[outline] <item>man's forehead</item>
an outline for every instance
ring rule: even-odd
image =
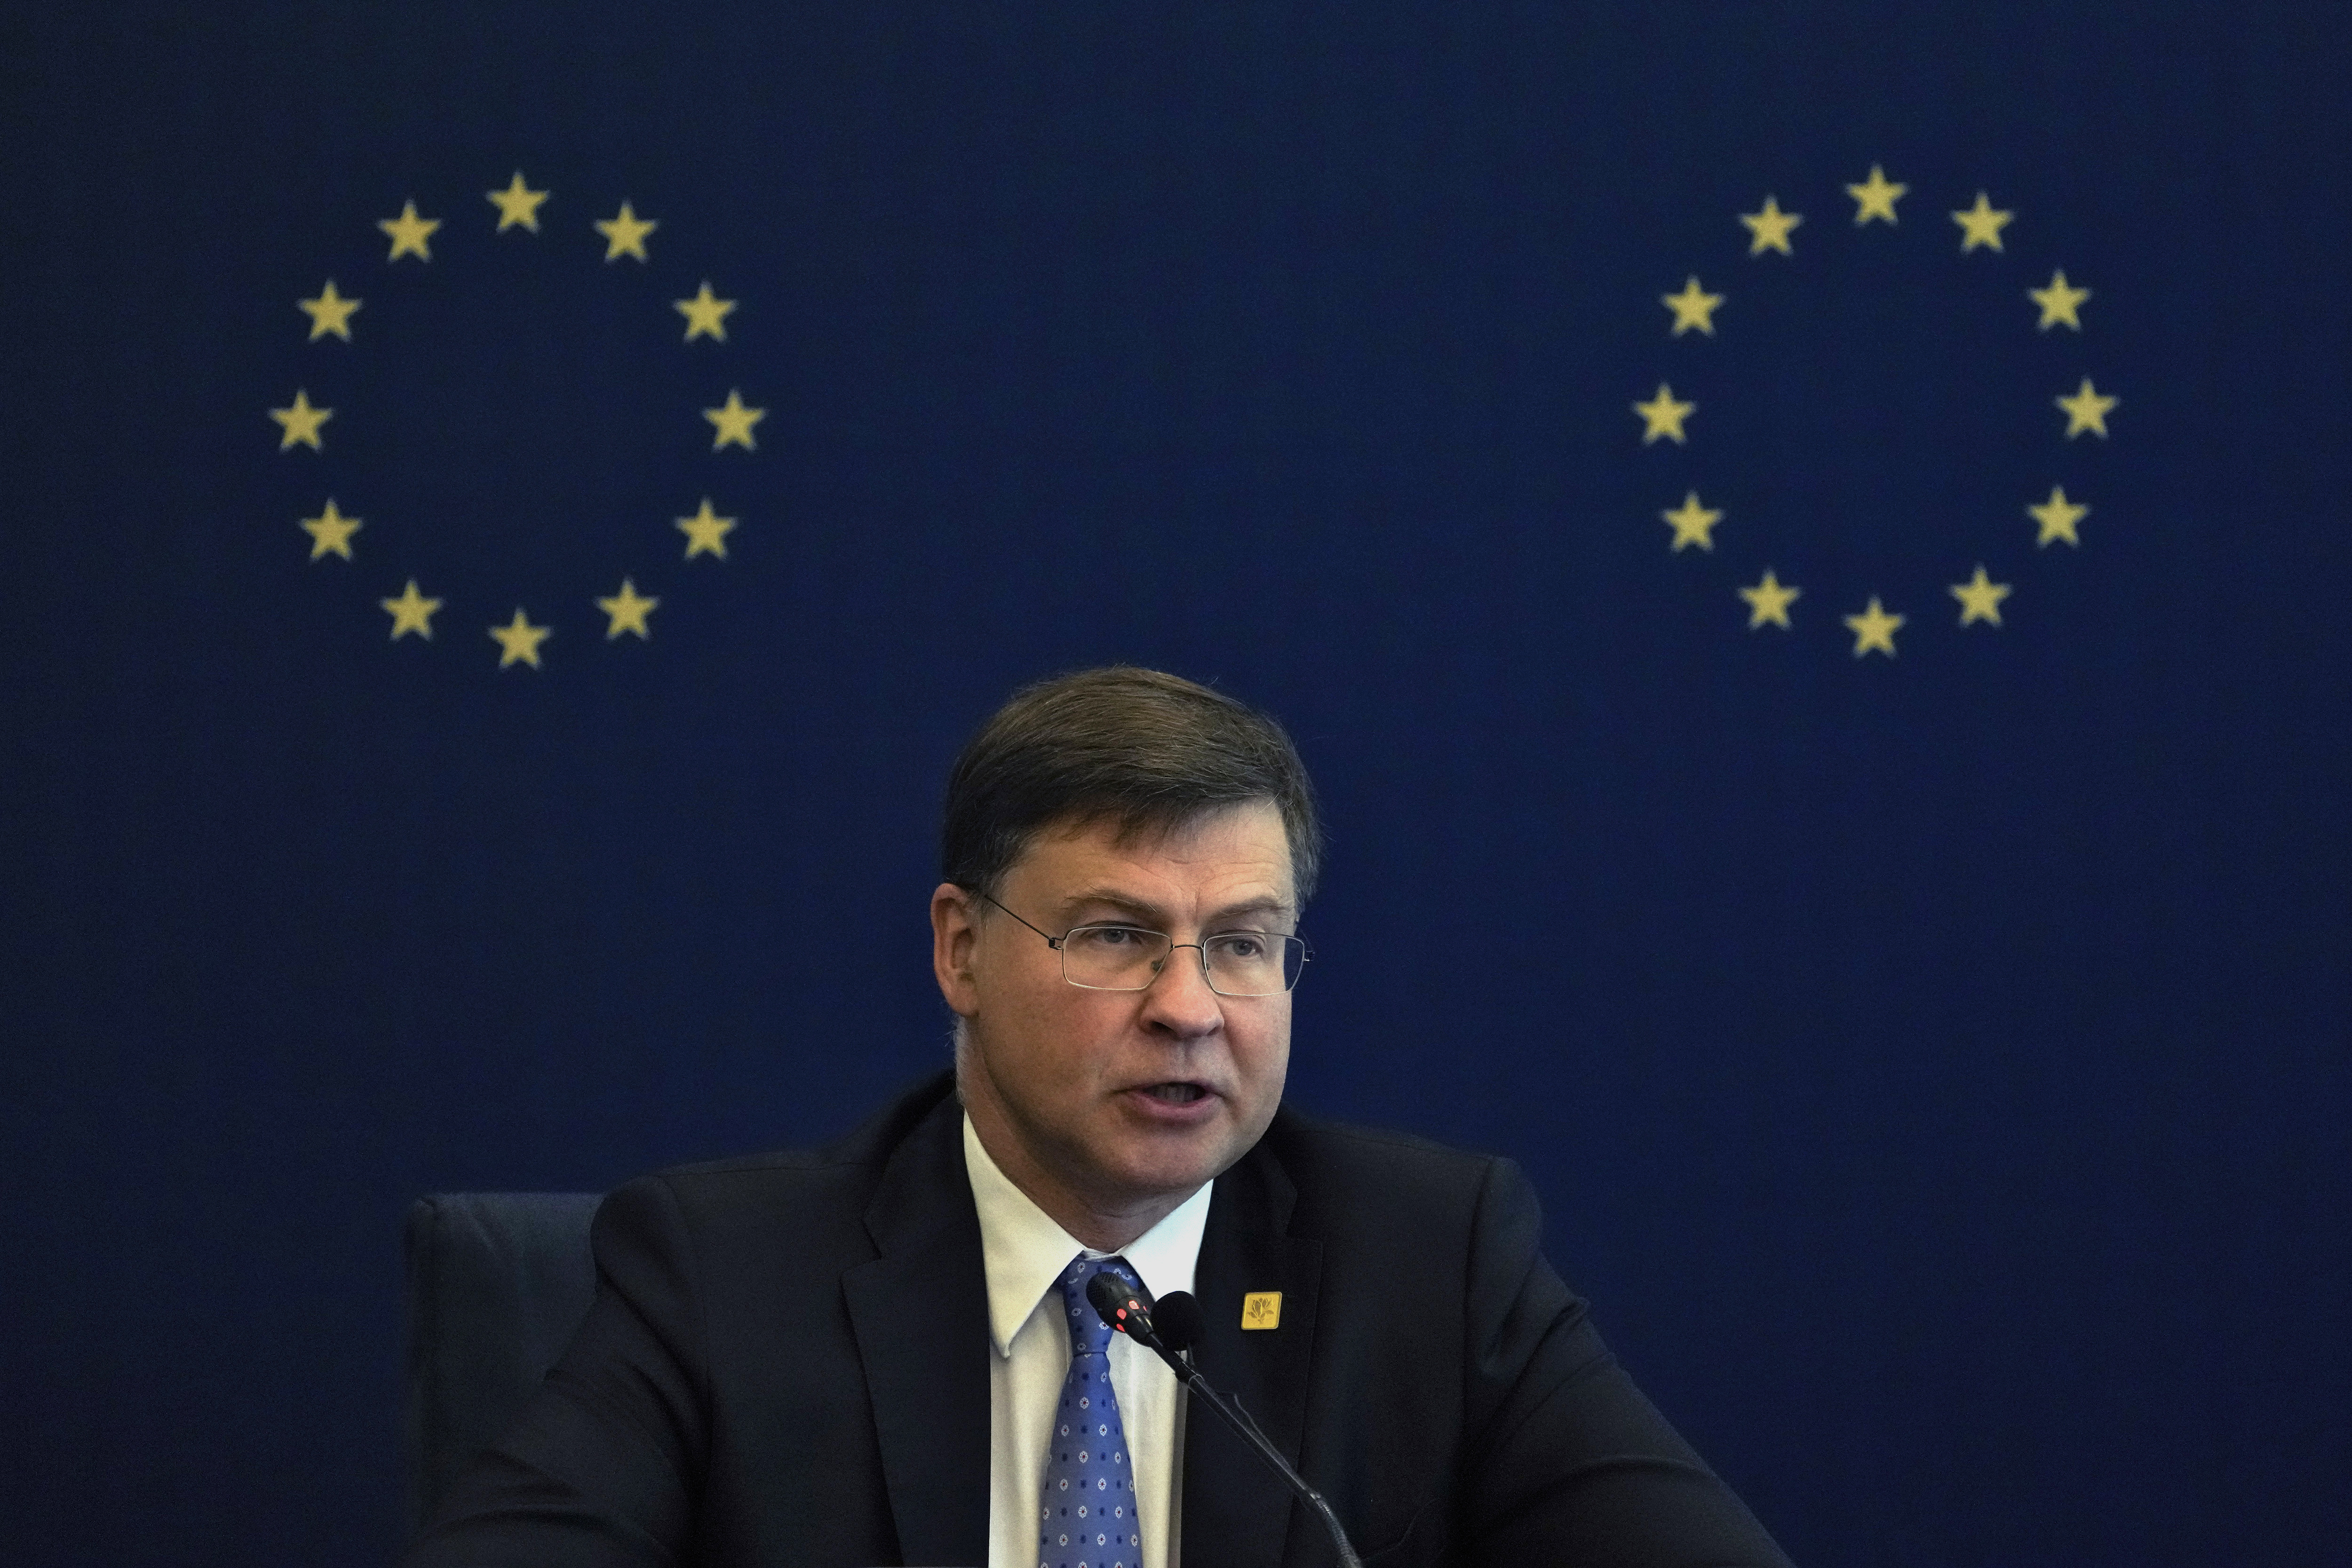
[[[1046,841],[1092,841],[1124,851],[1182,853],[1205,842],[1236,837],[1270,837],[1286,857],[1288,850],[1287,835],[1278,808],[1272,800],[1260,797],[1210,805],[1172,816],[1107,811],[1073,813],[1043,825],[1032,835],[1031,847]]]
[[[1274,802],[1253,799],[1205,809],[1173,820],[1130,821],[1109,814],[1072,816],[1037,830],[1010,870],[1050,877],[1066,885],[1049,890],[1060,898],[1099,897],[1108,901],[1153,902],[1168,877],[1205,882],[1202,892],[1226,891],[1240,900],[1286,907],[1295,901],[1293,868],[1286,830]]]

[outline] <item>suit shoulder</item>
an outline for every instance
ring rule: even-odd
[[[1517,1165],[1502,1156],[1459,1149],[1404,1131],[1331,1121],[1284,1108],[1270,1127],[1264,1144],[1305,1192],[1318,1187],[1350,1193],[1360,1205],[1387,1193],[1413,1193],[1421,1204],[1435,1198],[1469,1204],[1497,1175],[1517,1176]]]
[[[1460,1149],[1400,1130],[1367,1126],[1327,1119],[1284,1106],[1276,1114],[1266,1136],[1286,1152],[1310,1153],[1319,1157],[1378,1163],[1392,1163],[1413,1169],[1454,1169],[1485,1171],[1503,1157],[1488,1153]]]
[[[628,1184],[628,1187],[661,1187],[688,1208],[795,1192],[871,1188],[907,1138],[952,1096],[952,1081],[941,1074],[915,1087],[843,1137],[816,1147],[767,1151],[668,1167]]]
[[[1413,1302],[1430,1323],[1461,1305],[1464,1289],[1514,1288],[1539,1257],[1542,1226],[1540,1202],[1517,1163],[1498,1155],[1461,1150],[1417,1135],[1281,1112],[1259,1146],[1267,1160],[1253,1175],[1281,1216],[1285,1186],[1295,1197],[1284,1222],[1289,1235],[1319,1240],[1328,1285],[1341,1294],[1361,1294],[1395,1303]]]
[[[719,1178],[774,1172],[801,1172],[816,1171],[865,1163],[843,1153],[837,1144],[803,1149],[785,1149],[767,1151],[672,1166],[651,1173],[661,1180],[689,1184],[703,1178]]]

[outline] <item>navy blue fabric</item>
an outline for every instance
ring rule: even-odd
[[[419,1193],[601,1190],[675,1162],[826,1141],[946,1058],[922,920],[940,780],[962,737],[1018,681],[1116,658],[1215,680],[1292,725],[1328,804],[1333,843],[1297,1004],[1296,1103],[1517,1158],[1545,1198],[1549,1253],[1661,1408],[1802,1563],[2308,1565],[2352,1540],[2352,624],[2336,604],[2351,573],[2350,14],[2336,0],[2043,6],[1698,0],[1264,5],[161,5],[16,6],[0,25],[0,1555],[12,1563],[381,1563],[403,1534],[399,1224]],[[1739,597],[1769,570],[1801,591],[1784,632]],[[1906,186],[1895,224],[1854,222],[1871,166]],[[360,305],[347,342],[300,309],[331,279]],[[427,641],[381,607],[412,579],[441,605]],[[1633,412],[1664,385],[1696,406],[1679,444]],[[1804,222],[1762,255],[1740,221],[1769,196]],[[1693,277],[1725,303],[1679,337],[1664,300]],[[2059,271],[2090,293],[2074,331],[2029,299]],[[2056,400],[2089,378],[2115,407],[2071,439]],[[1905,624],[1864,658],[1844,622],[1875,597]],[[377,227],[410,204],[439,224],[424,261]],[[1971,251],[1953,217],[1982,193],[2014,221]],[[2060,487],[2089,513],[2046,544],[2028,510]],[[517,612],[551,629],[534,668],[491,638]],[[503,232],[489,197],[519,173],[547,202]],[[1665,514],[1692,496],[1722,519],[1678,552]],[[333,417],[281,451],[295,393]],[[1979,564],[2002,621],[1959,624]],[[730,391],[765,417],[717,450]],[[658,226],[609,261],[621,204]],[[608,638],[622,582],[658,605]],[[700,284],[736,310],[689,342]],[[701,500],[735,529],[688,559]]]
[[[404,1233],[407,1321],[407,1453],[411,1530],[420,1530],[458,1471],[507,1428],[569,1342],[594,1299],[595,1277],[588,1230],[601,1197],[595,1194],[441,1194],[418,1200],[410,1210]]]

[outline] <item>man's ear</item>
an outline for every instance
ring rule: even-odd
[[[934,940],[934,973],[948,1006],[961,1016],[970,1017],[978,1011],[979,992],[972,970],[978,936],[973,896],[951,882],[943,882],[936,888],[929,907]]]

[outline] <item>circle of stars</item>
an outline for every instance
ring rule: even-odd
[[[385,265],[433,262],[432,242],[446,220],[423,216],[410,198],[397,216],[376,221],[389,243]],[[484,193],[497,217],[493,235],[542,233],[541,210],[553,193],[531,187],[519,170],[504,188]],[[593,600],[605,619],[604,638],[650,640],[650,616],[662,599],[640,593],[631,576],[623,576],[617,592]],[[331,496],[316,516],[299,519],[313,563],[331,555],[349,563],[357,561],[353,540],[365,525],[360,517],[345,515]],[[536,624],[524,606],[516,605],[509,619],[486,628],[499,648],[498,667],[541,668],[541,646],[554,635],[553,624]],[[308,342],[330,338],[353,344],[352,319],[365,301],[343,294],[331,277],[315,295],[295,301],[309,323]],[[310,403],[306,385],[298,387],[289,405],[268,411],[278,429],[281,454],[299,447],[324,454],[324,430],[336,410]],[[730,387],[721,405],[700,411],[713,431],[711,451],[756,451],[755,429],[768,410],[745,404],[740,387]],[[390,622],[389,640],[433,640],[435,616],[445,607],[445,599],[426,595],[411,576],[399,595],[377,600]],[[604,242],[604,261],[649,262],[648,238],[659,228],[658,221],[639,216],[625,199],[614,216],[589,225]],[[740,301],[718,296],[707,278],[692,298],[671,301],[685,321],[683,342],[727,342],[727,321]],[[681,560],[728,558],[727,536],[739,525],[737,518],[719,516],[707,495],[693,515],[673,520],[686,541]]]
[[[1629,405],[1642,425],[1641,444],[1688,447],[1698,406],[1661,380],[1653,395]],[[1724,510],[1706,505],[1696,489],[1688,489],[1679,505],[1660,510],[1671,552],[1714,552],[1716,529],[1727,521]],[[1775,194],[1767,193],[1757,211],[1736,215],[1748,235],[1748,257],[1796,257],[1795,237],[1804,215],[1782,209]],[[1792,607],[1805,593],[1767,565],[1757,582],[1736,589],[1748,609],[1748,629],[1793,630]],[[1657,297],[1670,315],[1669,337],[1716,336],[1715,313],[1727,305],[1727,293],[1710,291],[1693,272],[1678,290]],[[2004,234],[2017,215],[1993,205],[1989,192],[1979,189],[1970,205],[1948,213],[1958,231],[1958,253],[2005,253]],[[2084,375],[2075,390],[2052,398],[2063,418],[2061,438],[2108,437],[2107,418],[2121,401]],[[1896,656],[1896,637],[1910,621],[1873,593],[1861,610],[1839,617],[1853,637],[1853,657]],[[2048,497],[2022,508],[2036,526],[2035,548],[2082,546],[2078,525],[2093,510],[2053,483]],[[1843,185],[1854,206],[1853,226],[1900,226],[1898,205],[1911,189],[1874,163],[1865,179]],[[2081,311],[2094,292],[2071,281],[2063,268],[2053,270],[2049,284],[2023,291],[2038,310],[2036,331],[2084,331]],[[1968,581],[1950,584],[1947,591],[1958,605],[1957,625],[1999,627],[2013,584],[1993,581],[1980,561]]]

